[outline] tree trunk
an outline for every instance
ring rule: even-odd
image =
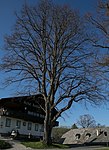
[[[51,116],[51,112],[49,108],[49,104],[45,105],[47,106],[46,109],[47,107],[46,112],[46,114],[44,122],[44,135],[43,139],[44,143],[48,144],[46,145],[51,145],[52,143],[51,135],[52,129]]]
[[[48,126],[48,124],[45,120],[44,127],[44,141],[47,145],[51,145],[52,143],[51,134],[52,128],[51,128],[49,124]]]

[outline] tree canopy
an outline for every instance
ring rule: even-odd
[[[25,93],[34,94],[40,93],[43,95],[45,102],[45,107],[41,109],[45,112],[44,131],[44,141],[48,144],[50,143],[51,135],[51,131],[55,121],[62,113],[70,108],[74,102],[78,102],[83,100],[85,102],[89,102],[95,104],[100,104],[104,99],[103,95],[101,94],[101,90],[103,90],[99,77],[95,77],[93,63],[95,56],[95,50],[90,48],[90,41],[87,35],[87,31],[84,24],[84,19],[80,17],[78,12],[68,7],[64,6],[56,5],[48,0],[41,0],[39,4],[35,6],[30,6],[24,5],[20,14],[16,14],[17,20],[11,35],[7,35],[5,38],[5,55],[2,60],[1,69],[2,70],[6,71],[7,75],[6,84],[20,83],[21,91],[24,86]],[[52,117],[53,108],[57,108],[56,116]]]
[[[88,114],[84,114],[86,115],[81,115],[78,121],[77,122],[78,125],[83,128],[89,128],[96,127],[96,120],[95,122],[94,117]]]

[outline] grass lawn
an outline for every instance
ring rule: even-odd
[[[66,148],[70,148],[66,145],[58,144],[53,144],[49,146],[48,146],[41,141],[39,142],[23,142],[21,143],[27,147],[33,148],[36,149],[44,149],[48,148],[46,149],[51,148],[59,148],[63,149]]]
[[[109,150],[109,147],[105,147],[107,148],[101,148],[96,150]]]
[[[101,148],[99,149],[95,149],[98,150],[109,150],[109,148]]]
[[[11,144],[8,143],[8,142],[1,140],[0,141],[0,149],[7,149],[12,147]]]

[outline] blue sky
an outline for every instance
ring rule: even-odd
[[[59,121],[60,121],[60,125],[66,126],[70,126],[74,123],[76,122],[80,115],[89,114],[90,114],[94,117],[97,122],[103,125],[109,126],[108,114],[109,110],[109,106],[104,105],[100,107],[91,107],[89,104],[87,110],[86,108],[83,104],[75,103],[77,104],[73,104],[72,108],[63,115],[64,119],[60,118]],[[38,2],[38,0],[0,0],[0,48],[2,49],[4,42],[3,43],[4,35],[6,34],[10,34],[12,30],[12,28],[15,22],[15,17],[14,13],[15,11],[19,12],[21,10],[23,3],[27,2],[29,4],[34,4]],[[95,11],[97,3],[97,0],[52,0],[55,2],[59,4],[62,4],[69,5],[73,8],[76,8],[82,15],[87,12],[91,12],[90,11],[93,13]],[[14,91],[16,90],[11,86],[7,88],[3,89],[2,90],[2,86],[0,83],[0,98],[4,97],[8,97],[13,96]],[[1,82],[4,77],[4,75],[2,74],[0,74]],[[2,56],[2,52],[0,52],[0,56]]]

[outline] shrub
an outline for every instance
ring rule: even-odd
[[[12,147],[10,143],[6,142],[7,141],[0,140],[0,149],[4,149],[11,148]]]

